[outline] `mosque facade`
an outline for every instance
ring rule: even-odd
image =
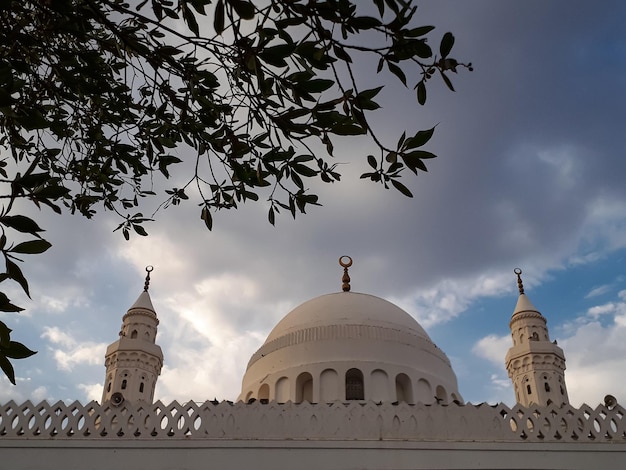
[[[163,362],[163,354],[156,340],[159,321],[149,294],[150,270],[142,293],[124,316],[119,338],[106,349],[104,386],[101,403],[8,403],[0,408],[0,459],[12,469],[82,468],[210,469],[479,469],[557,469],[626,468],[626,426],[623,409],[610,394],[600,406],[573,408],[569,403],[565,378],[565,353],[550,337],[546,319],[524,293],[520,270],[516,270],[519,296],[510,321],[512,344],[504,360],[518,403],[513,406],[464,403],[449,359],[411,315],[388,301],[368,294],[351,292],[348,270],[353,260],[344,256],[339,260],[344,270],[342,291],[310,299],[287,314],[275,327],[249,361],[237,402],[153,402],[154,391]]]

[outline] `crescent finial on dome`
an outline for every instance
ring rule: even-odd
[[[349,292],[351,288],[350,283],[350,277],[348,273],[348,268],[352,265],[353,261],[351,257],[343,255],[339,259],[339,263],[344,269],[342,280],[342,290],[345,292]],[[344,261],[345,258],[348,261]]]

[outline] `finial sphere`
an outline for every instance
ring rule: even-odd
[[[349,256],[344,256],[346,255],[339,257],[339,263],[342,267],[347,268],[351,266],[352,266],[353,261],[351,257]],[[343,260],[347,258],[348,262]]]

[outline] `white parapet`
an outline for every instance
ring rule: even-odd
[[[317,404],[269,403],[195,402],[163,404],[160,400],[152,404],[133,404],[126,402],[117,407],[108,402],[102,405],[94,401],[87,404],[58,402],[52,405],[45,402],[34,404],[28,401],[20,405],[11,401],[0,407],[0,439],[124,439],[128,440],[180,438],[191,439],[247,439],[384,440],[437,441],[534,442],[626,442],[626,431],[623,408],[619,405],[609,408],[601,404],[594,409],[586,405],[579,407],[509,407],[503,404],[457,405],[416,405],[364,402]]]
[[[524,408],[502,405],[416,405],[362,402],[319,404],[263,403],[257,402],[251,404],[224,402],[153,404],[135,405],[125,402],[116,407],[110,404],[87,403],[8,403],[0,407],[0,467],[15,470],[43,470],[54,469],[107,470],[119,468],[138,470],[207,469],[232,470],[250,469],[261,470],[444,470],[512,469],[559,470],[622,469],[626,460],[626,434],[624,424],[624,410],[621,406]]]

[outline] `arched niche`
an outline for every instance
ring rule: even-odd
[[[289,399],[289,379],[286,377],[282,377],[276,382],[275,395],[276,395],[275,400],[279,403],[286,403]]]
[[[383,370],[377,369],[371,372],[370,381],[370,385],[371,389],[370,391],[369,398],[375,402],[381,402],[389,400],[389,394],[388,390],[389,386],[389,379],[387,373]]]
[[[396,393],[396,400],[399,402],[405,402],[409,404],[413,404],[414,402],[412,384],[410,377],[403,373],[396,375],[395,385]]]
[[[448,396],[446,390],[442,385],[438,385],[436,388],[436,398],[437,402],[443,404],[447,404],[448,402]]]
[[[320,399],[322,403],[328,403],[340,400],[339,389],[339,376],[336,370],[332,369],[325,369],[320,376]]]
[[[313,400],[313,379],[310,373],[304,372],[299,375],[296,380],[296,398],[295,402],[300,403],[305,401],[312,402]]]
[[[268,384],[263,384],[259,389],[258,396],[259,400],[269,400],[270,389]]]
[[[416,401],[423,403],[428,404],[433,402],[433,395],[432,388],[428,380],[422,378],[417,381],[416,387]]]

